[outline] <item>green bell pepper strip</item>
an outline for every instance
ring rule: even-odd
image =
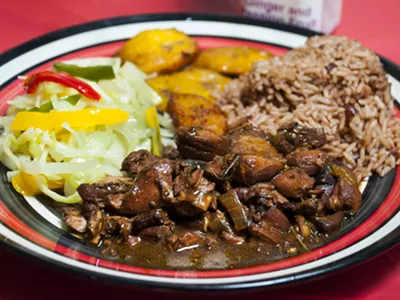
[[[86,67],[81,67],[76,65],[70,64],[60,63],[58,62],[53,64],[53,67],[55,70],[64,72],[76,77],[87,79],[92,81],[96,81],[108,79],[114,79],[115,75],[113,67],[109,65],[90,66]]]
[[[332,164],[328,164],[330,174],[337,177],[341,177],[347,180],[352,185],[357,187],[358,185],[357,177],[356,176],[353,171],[352,171],[348,168],[347,167],[338,165],[331,163]]]
[[[29,110],[29,111],[36,112],[49,112],[54,108],[52,102],[50,101],[43,104],[38,107],[35,107]],[[79,94],[75,94],[77,95],[73,95],[60,98],[60,100],[66,101],[70,103],[72,105],[76,105],[79,100],[80,100],[82,96]]]

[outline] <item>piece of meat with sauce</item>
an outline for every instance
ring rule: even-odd
[[[331,201],[331,196],[335,187],[336,183],[335,177],[330,174],[329,175],[330,169],[325,166],[318,174],[314,176],[316,183],[313,189],[312,193],[318,197],[318,215],[327,210],[331,210],[333,209]]]
[[[281,194],[277,191],[276,190],[272,190],[270,193],[270,195],[272,202],[275,206],[281,210],[286,211],[293,211],[293,204]]]
[[[211,161],[205,165],[205,175],[212,180],[225,186],[226,191],[230,189],[228,186],[229,185],[230,187],[232,178],[235,174],[233,173],[241,174],[235,171],[239,166],[241,158],[240,154],[236,155],[226,155],[225,157],[217,156]]]
[[[142,169],[155,161],[159,159],[160,158],[150,153],[149,151],[145,150],[139,150],[131,153],[123,160],[122,165],[121,171],[125,172],[130,176],[134,178]]]
[[[309,216],[316,215],[319,211],[319,199],[310,197],[312,198],[302,199],[301,201],[294,204],[294,212],[299,214],[303,214],[307,216]]]
[[[244,237],[240,236],[224,231],[221,234],[221,238],[226,242],[229,244],[234,245],[240,245],[245,243],[246,241]]]
[[[234,138],[230,137],[231,144],[230,146],[229,153],[232,155],[240,154],[243,155],[250,155],[279,160],[279,161],[284,162],[286,161],[271,144],[266,140],[258,136],[246,135],[241,135]]]
[[[274,186],[285,196],[291,198],[299,198],[314,186],[315,180],[302,170],[297,168],[293,168],[288,170],[281,173],[277,176],[271,181]]]
[[[300,132],[300,139],[301,145],[304,145],[314,147],[323,147],[326,143],[326,136],[325,132],[323,128],[315,128],[301,127]]]
[[[195,216],[203,212],[207,211],[211,203],[216,200],[215,191],[215,183],[211,182],[204,177],[204,170],[198,169],[193,172],[191,172],[190,168],[185,168],[175,179],[173,183],[174,198],[172,205],[178,214],[185,217]]]
[[[212,161],[208,162],[205,167],[205,174],[215,180],[222,180],[224,176],[225,170],[225,162],[224,157],[220,156],[215,156]]]
[[[131,234],[132,232],[132,226],[131,221],[129,218],[121,216],[108,216],[104,218],[104,220],[102,230],[102,235],[109,236],[126,236]]]
[[[336,185],[336,181],[335,177],[329,174],[329,169],[325,167],[314,177],[316,184],[314,188],[316,190],[321,190],[321,191],[329,196],[331,195],[335,185]]]
[[[278,151],[284,154],[288,154],[292,152],[296,149],[296,145],[295,145],[290,137],[289,133],[285,130],[283,129],[279,129],[277,133],[274,135],[272,140],[274,145]]]
[[[231,188],[227,189],[227,191],[231,190],[236,193],[237,196],[240,201],[241,202],[245,204],[251,203],[252,200],[256,199],[258,195],[253,191],[252,192],[252,187],[238,187],[233,189]]]
[[[92,184],[82,184],[76,189],[83,200],[83,201],[98,204],[102,209],[105,205],[105,202],[108,197],[114,194],[118,194],[128,192],[133,183],[133,179],[129,177],[105,177],[105,178]]]
[[[80,233],[85,233],[87,228],[87,222],[84,216],[83,215],[81,210],[75,207],[65,207],[63,210],[63,217],[64,221],[67,225],[70,228],[74,231]]]
[[[115,195],[109,199],[108,204],[117,211],[125,215],[134,216],[151,209],[163,206],[163,202],[167,201],[171,201],[172,193],[172,176],[176,171],[177,166],[175,162],[167,159],[160,159],[148,165],[140,171],[135,182],[127,193]]]
[[[243,183],[247,185],[252,185],[258,182],[267,181],[280,172],[284,167],[285,160],[267,140],[267,134],[260,130],[251,126],[246,126],[228,133],[230,142],[229,155],[231,157],[240,157],[234,169],[235,169],[234,179],[239,183]]]
[[[250,234],[263,240],[270,242],[274,244],[280,244],[284,241],[283,240],[282,232],[277,228],[265,221],[262,222],[258,224],[253,224],[248,227],[248,230]]]
[[[345,209],[353,211],[351,212],[355,214],[358,210],[361,204],[362,199],[362,195],[358,187],[358,186],[351,184],[349,181],[344,178],[339,178],[337,184],[340,190],[339,193],[339,197],[342,201]]]
[[[167,145],[169,146],[164,146],[162,150],[162,157],[174,160],[180,158],[180,154],[178,150],[174,147]]]
[[[99,243],[101,239],[102,222],[103,222],[104,215],[102,211],[99,207],[99,206],[93,203],[84,203],[83,208],[83,214],[85,218],[87,221],[87,231],[89,234],[91,239],[90,242],[95,245],[99,244]]]
[[[142,213],[130,219],[131,223],[132,231],[134,233],[139,232],[148,227],[156,226],[160,225],[169,224],[171,221],[168,217],[167,213],[164,210],[160,209],[153,209],[155,210],[150,210]]]
[[[254,185],[250,187],[243,187],[234,189],[234,190],[238,197],[240,201],[244,203],[248,203],[256,200],[257,202],[269,207],[273,206],[273,205],[282,210],[289,211],[293,211],[293,204],[281,194],[277,191],[276,191],[274,186],[270,183],[266,182],[262,182]]]
[[[297,167],[305,172],[309,175],[313,175],[319,172],[326,163],[329,162],[329,157],[326,152],[318,149],[309,150],[294,152],[286,156],[287,162],[289,166]]]
[[[249,186],[254,184],[258,182],[267,181],[274,177],[277,174],[284,168],[283,162],[277,159],[270,158],[266,158],[261,156],[249,155],[244,155],[240,157],[234,178],[237,182],[245,184]]]
[[[263,206],[256,206],[252,205],[250,209],[250,213],[255,224],[250,225],[248,229],[250,233],[257,236],[263,233],[264,237],[274,241],[278,241],[283,233],[287,233],[292,225],[286,216],[281,210],[274,206],[267,208]],[[280,235],[277,233],[280,232]],[[269,237],[267,236],[272,235]]]
[[[318,216],[311,219],[312,220],[319,231],[325,233],[330,233],[339,229],[344,219],[344,213],[343,211],[339,211],[332,215]]]
[[[144,229],[139,233],[139,237],[146,239],[157,240],[161,240],[166,238],[172,234],[173,230],[172,226],[166,225],[162,225],[160,226],[156,226],[148,227]]]
[[[276,227],[284,231],[288,231],[290,229],[291,225],[288,219],[284,213],[279,209],[273,206],[272,206],[262,214],[261,218],[269,223],[275,227]]]
[[[260,223],[262,220],[262,215],[266,210],[268,208],[262,205],[255,205],[251,204],[249,207],[249,214],[251,218],[251,220],[255,223]]]
[[[202,210],[192,205],[191,203],[182,201],[180,202],[174,202],[174,204],[172,206],[177,215],[183,218],[186,218],[195,217],[201,214],[202,212]]]
[[[193,230],[196,230],[206,232],[207,230],[205,222],[205,215],[206,215],[210,212],[207,212],[203,215],[201,215],[197,217],[187,218],[180,220],[179,221],[180,224],[186,228]]]
[[[229,143],[228,139],[224,136],[219,135],[213,132],[203,128],[199,127],[179,127],[176,134],[176,141],[179,152],[184,158],[196,159],[206,161],[211,161],[214,157],[218,155],[222,156],[226,154],[228,149]]]
[[[339,177],[336,184],[334,188],[331,196],[329,199],[328,209],[338,210],[342,210],[342,209],[350,211],[353,214],[357,212],[361,204],[362,199],[362,195],[358,187],[352,184],[346,179],[342,177]]]
[[[285,154],[288,154],[294,151],[297,147],[304,148],[316,148],[324,146],[326,143],[326,136],[325,132],[323,128],[310,128],[302,126],[297,123],[292,123],[287,126],[279,129],[275,135],[271,139],[274,146],[281,152]]]
[[[246,123],[242,125],[232,129],[228,132],[228,136],[230,140],[230,144],[233,144],[239,137],[244,136],[251,136],[258,137],[262,139],[267,141],[269,138],[267,132],[258,127],[252,125],[248,123]]]

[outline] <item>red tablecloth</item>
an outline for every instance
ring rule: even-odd
[[[237,13],[237,0],[152,0],[144,1],[122,0],[105,1],[101,0],[89,0],[85,1],[73,0],[65,1],[41,0],[37,1],[21,0],[14,2],[3,0],[0,12],[0,52],[39,35],[67,26],[98,19],[130,14],[185,11],[210,12],[216,13],[220,12]],[[88,281],[52,270],[48,267],[31,262],[4,249],[0,249],[0,299],[82,299],[86,298],[95,299],[124,297],[153,299],[161,296],[152,292],[139,290],[92,281]],[[253,299],[273,299],[277,298],[288,299],[400,299],[400,246],[364,264],[340,272],[319,280],[277,290],[252,293]],[[349,36],[356,39],[390,59],[400,64],[400,20],[398,16],[400,0],[344,0],[344,4],[342,22],[334,33]],[[189,295],[178,295],[169,292],[164,298],[185,298]],[[238,299],[243,295],[237,294],[229,296]],[[202,297],[191,294],[190,298]],[[216,297],[225,298],[220,295]]]

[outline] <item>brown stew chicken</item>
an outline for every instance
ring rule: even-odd
[[[268,262],[299,254],[323,244],[330,235],[339,229],[345,217],[354,214],[358,210],[362,199],[355,174],[321,149],[327,141],[323,129],[306,128],[294,123],[279,130],[276,135],[272,136],[253,126],[246,125],[233,129],[223,136],[201,127],[177,128],[176,139],[178,149],[165,149],[163,157],[157,157],[144,150],[133,152],[123,161],[122,168],[127,177],[108,177],[98,182],[79,186],[78,191],[83,200],[83,205],[64,207],[64,220],[71,230],[98,246],[104,255],[130,261],[134,264],[151,267],[183,269],[210,269],[240,267]]]

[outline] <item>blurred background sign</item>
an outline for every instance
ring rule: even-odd
[[[326,33],[331,33],[339,24],[341,16],[342,0],[242,0],[242,8],[244,16],[256,19],[268,20],[280,23],[284,23]]]

